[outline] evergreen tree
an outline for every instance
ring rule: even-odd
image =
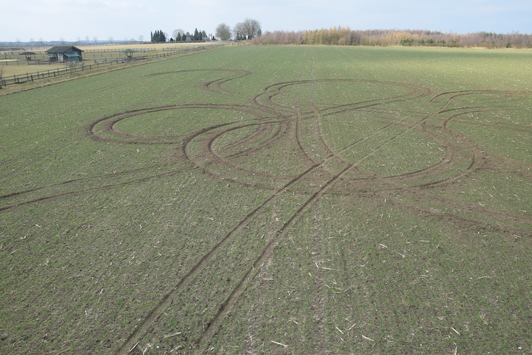
[[[162,30],[156,30],[156,31],[151,33],[151,42],[154,43],[162,43],[166,42],[166,36]]]

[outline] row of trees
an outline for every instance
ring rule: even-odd
[[[161,30],[154,31],[156,32],[151,32],[151,43],[164,43],[168,41],[173,42],[181,42],[198,41],[202,41],[211,40],[211,38],[207,35],[205,31],[200,31],[196,28],[192,34],[188,32],[181,30],[175,30],[173,33],[173,37],[168,38],[169,36]]]
[[[151,42],[154,43],[162,43],[166,42],[166,34],[161,30],[156,30],[155,32],[151,32],[150,36],[151,38]]]
[[[223,23],[217,26],[216,31],[216,37],[221,40],[226,41],[232,38],[236,40],[251,40],[261,36],[262,32],[261,26],[260,22],[254,19],[247,18],[242,22],[238,23],[231,29],[227,24]]]
[[[173,38],[171,38],[171,41],[181,42],[196,41],[196,42],[200,41],[207,41],[212,39],[212,36],[208,36],[205,30],[198,30],[196,27],[193,33],[182,31],[184,30],[178,29],[173,31]]]
[[[348,27],[332,27],[334,28],[309,31],[302,31],[288,32],[284,31],[268,32],[261,36],[253,39],[255,44],[296,44],[319,45],[358,45],[381,46],[395,45],[410,46],[428,46],[461,47],[514,48],[532,48],[532,35],[526,34],[500,34],[483,32],[470,34],[460,34],[436,32],[432,31],[406,30],[402,31],[396,30],[352,30]]]
[[[217,26],[216,31],[216,38],[196,29],[193,34],[179,30],[175,30],[170,41],[201,41],[218,39],[226,41],[232,38],[236,40],[253,40],[255,44],[295,44],[318,45],[357,45],[380,46],[398,45],[405,46],[473,47],[502,48],[532,48],[532,34],[500,34],[485,32],[466,34],[445,33],[432,31],[410,30],[352,30],[348,27],[334,27],[327,29],[287,32],[283,31],[268,32],[262,36],[261,22],[248,18],[242,22],[238,23],[232,28],[224,23]],[[161,31],[156,31],[151,34],[151,41],[155,43],[166,42],[168,36]]]
[[[169,36],[162,31],[158,30],[151,33],[151,43],[163,43],[168,41],[173,42],[206,41],[219,39],[225,41],[229,40],[233,38],[236,40],[251,40],[261,36],[262,31],[260,22],[254,19],[247,18],[242,22],[238,23],[232,28],[224,23],[217,26],[215,36],[207,35],[206,31],[195,29],[193,33],[187,32],[178,28],[172,32],[173,37],[168,38]]]

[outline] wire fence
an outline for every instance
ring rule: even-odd
[[[0,77],[0,88],[10,85],[26,83],[44,79],[66,75],[70,75],[99,68],[103,68],[107,66],[111,68],[118,65],[125,65],[136,62],[158,60],[170,57],[191,53],[199,52],[220,47],[225,44],[200,46],[177,48],[173,48],[173,51],[164,51],[163,53],[151,55],[133,55],[138,52],[144,53],[147,51],[140,51],[136,50],[132,56],[128,56],[115,58],[105,58],[95,59],[93,64],[85,64],[84,62],[74,63],[67,63],[64,68],[60,68],[16,75],[5,77]],[[50,62],[31,62],[35,64],[47,64]],[[12,61],[9,65],[14,65]],[[26,63],[26,60],[21,62]]]

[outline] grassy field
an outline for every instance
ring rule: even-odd
[[[183,51],[189,48],[198,47],[220,46],[219,42],[213,42],[203,42],[151,44],[122,44],[106,45],[76,46],[84,51],[83,56],[83,63],[86,67],[119,60],[126,60],[127,56],[124,50],[133,50],[132,58],[140,57],[151,58],[167,53]],[[4,79],[12,78],[14,75],[19,76],[41,72],[53,71],[57,69],[64,69],[68,67],[68,63],[49,63],[46,52],[51,46],[46,47],[41,47],[27,48],[27,50],[36,53],[31,56],[31,61],[26,61],[25,57],[13,51],[0,51],[0,67],[1,73]],[[15,91],[11,87],[10,92]]]
[[[493,50],[338,47],[231,47],[121,70],[0,97],[0,301],[0,353],[335,353],[528,353],[532,352],[530,256],[532,225],[532,51]]]

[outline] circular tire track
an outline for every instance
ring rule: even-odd
[[[391,126],[402,126],[404,130],[382,142],[375,149],[377,150],[392,142],[406,132],[414,131],[438,142],[445,152],[441,160],[432,166],[398,175],[373,178],[346,179],[347,173],[355,169],[360,160],[367,159],[373,152],[359,160],[350,164],[340,156],[342,151],[334,151],[328,144],[323,132],[319,132],[319,138],[330,155],[319,161],[313,160],[300,137],[298,123],[301,119],[312,118],[315,112],[302,113],[290,107],[279,105],[273,100],[288,86],[311,83],[334,82],[333,80],[316,80],[276,84],[268,87],[254,99],[255,106],[261,108],[270,113],[274,110],[278,110],[277,120],[280,126],[283,122],[294,126],[292,130],[281,128],[266,140],[261,135],[266,131],[265,126],[275,122],[255,123],[260,128],[240,141],[220,149],[215,149],[216,141],[229,134],[254,124],[242,124],[233,126],[213,127],[200,132],[184,142],[183,149],[188,159],[195,164],[225,179],[231,179],[231,175],[224,175],[223,170],[235,172],[240,178],[244,173],[250,178],[276,178],[279,183],[285,183],[281,189],[276,191],[273,195],[238,224],[237,228],[241,228],[249,223],[271,201],[283,198],[290,187],[300,181],[316,181],[309,177],[319,170],[324,169],[326,161],[339,160],[345,165],[344,169],[335,173],[328,171],[330,177],[322,179],[319,190],[308,189],[309,199],[283,225],[266,245],[237,285],[220,306],[214,318],[209,321],[202,335],[195,343],[201,348],[206,348],[210,340],[217,332],[227,315],[259,271],[261,266],[269,259],[277,245],[287,232],[312,205],[326,193],[338,186],[343,186],[338,192],[345,194],[358,193],[362,187],[367,188],[369,180],[373,185],[377,180],[382,184],[374,190],[385,189],[396,189],[400,190],[433,188],[465,176],[482,167],[483,152],[470,142],[453,132],[444,123],[443,128],[426,125],[428,120],[445,114],[452,98],[447,101],[444,106],[434,113],[426,116],[414,124],[409,124],[401,120],[393,122],[381,129],[386,129]],[[286,183],[287,176],[266,174],[240,165],[233,160],[242,153],[225,155],[235,147],[243,148],[244,154],[253,154],[262,149],[267,149],[277,143],[291,131],[300,151],[295,153],[308,159],[309,169]],[[318,112],[323,116],[330,116],[340,113],[366,109],[389,103],[427,96],[430,91],[404,85],[410,89],[407,94],[394,97],[323,109]],[[223,248],[223,244],[229,241],[236,231],[235,229],[225,237],[223,241],[212,250],[192,269],[192,273],[197,273]],[[161,305],[144,324],[146,332],[164,311],[167,305]],[[451,176],[438,179],[438,177],[457,165],[459,161],[466,161],[468,165]],[[404,186],[404,181],[414,181],[430,177],[437,181],[410,186]],[[197,142],[201,142],[203,148],[196,154],[191,153],[189,147]],[[167,298],[178,297],[182,288],[178,285]],[[366,142],[366,138],[351,144],[342,150],[350,149],[357,145]],[[128,345],[142,337],[140,332],[130,338]],[[260,183],[251,181],[248,186],[264,186]],[[460,112],[448,119],[464,114]]]
[[[448,108],[456,99],[468,95],[490,95],[521,98],[530,96],[528,92],[477,91],[447,92],[435,96],[427,103],[440,106],[414,123],[403,118],[392,120],[372,135],[392,127],[401,129],[381,141],[368,153],[354,160],[349,160],[342,156],[343,152],[368,142],[370,136],[357,140],[338,150],[333,149],[320,127],[313,139],[328,154],[317,160],[301,137],[301,121],[314,120],[319,128],[321,119],[344,113],[356,113],[403,101],[427,98],[431,90],[409,84],[392,82],[350,79],[323,79],[284,82],[268,86],[247,105],[221,105],[201,103],[161,106],[121,112],[98,119],[86,127],[87,134],[92,140],[120,144],[149,144],[174,145],[187,161],[211,175],[245,185],[270,189],[271,195],[250,212],[206,254],[202,256],[181,280],[154,307],[120,347],[119,353],[129,353],[156,324],[165,311],[189,284],[200,282],[197,278],[201,271],[228,245],[232,238],[272,204],[282,199],[289,199],[294,185],[303,186],[297,192],[308,196],[294,214],[288,217],[258,254],[234,288],[220,305],[218,311],[203,330],[201,335],[195,342],[197,347],[206,348],[221,326],[225,318],[259,272],[261,267],[272,255],[276,247],[294,225],[324,194],[335,193],[354,196],[369,190],[375,192],[394,190],[404,193],[421,194],[427,189],[443,189],[447,184],[454,183],[483,168],[488,158],[485,153],[466,137],[452,130],[448,125],[450,121],[466,114],[481,112],[485,108],[473,107]],[[359,172],[360,163],[373,157],[375,153],[391,144],[404,135],[412,132],[422,135],[439,144],[445,152],[437,163],[417,170],[391,176],[368,176]],[[224,110],[251,115],[253,120],[234,120],[205,127],[193,133],[170,135],[151,135],[122,132],[116,127],[118,123],[131,118],[157,112],[185,109]],[[298,85],[319,84],[324,83],[353,83],[405,89],[403,94],[328,107],[303,110],[276,102],[286,88]],[[240,157],[257,155],[290,139],[296,142],[297,151],[292,153],[305,160],[306,168],[293,175],[260,171],[241,162]],[[206,71],[229,73],[233,75],[202,83],[205,90],[221,94],[232,94],[223,85],[233,80],[249,75],[248,71],[228,69],[206,69]],[[110,189],[123,183],[68,192],[27,201],[9,208],[54,198],[94,192],[98,189]],[[502,222],[520,218],[511,214],[495,213],[476,206],[474,213],[497,219]],[[468,205],[452,200],[440,199],[439,203],[446,207],[460,206],[467,210]],[[124,183],[139,183],[158,176],[167,176],[176,172],[165,172]],[[459,221],[473,223],[467,216],[445,215]],[[234,134],[240,135],[240,140],[226,139],[231,143],[223,144],[223,139]],[[184,74],[192,71],[177,71],[153,75]],[[0,196],[0,200],[7,198],[24,192]],[[428,123],[434,121],[443,123],[439,126]]]
[[[282,94],[285,88],[300,85],[328,83],[349,83],[379,85],[388,85],[406,89],[404,94],[352,103],[318,110],[319,116],[324,117],[346,112],[352,112],[390,103],[426,96],[430,90],[409,84],[349,79],[322,79],[285,82],[269,86],[256,96],[252,105],[229,105],[195,104],[171,105],[133,110],[102,117],[85,128],[92,140],[124,144],[171,145],[181,145],[186,159],[216,176],[251,186],[264,187],[263,177],[281,184],[293,177],[259,171],[238,164],[237,159],[242,156],[249,156],[272,147],[281,140],[293,138],[300,149],[295,153],[307,160],[308,164],[319,163],[304,146],[299,134],[301,120],[316,119],[316,112],[286,112],[285,107],[276,103],[274,98]],[[138,118],[151,113],[185,109],[220,109],[246,113],[255,116],[258,123],[234,122],[208,127],[188,136],[178,135],[148,135],[140,133],[123,132],[117,129],[117,124],[131,118]],[[205,83],[204,89],[226,92],[222,85],[234,79],[249,75],[247,71],[228,69],[189,70],[152,74],[154,75],[182,74],[201,71],[210,72],[225,72],[233,75]],[[215,141],[227,134],[252,126],[257,129],[242,139],[218,150],[213,149]],[[193,141],[200,139],[210,139],[205,150],[197,156],[192,155],[186,149]],[[339,153],[333,151],[320,129],[318,140],[328,154],[322,161],[333,154],[348,163]],[[416,178],[430,170],[439,171],[434,166],[421,171],[413,172],[391,177],[382,177],[387,180],[396,179]],[[349,187],[344,193],[355,192],[361,181],[374,181],[375,177],[359,177],[351,180]],[[245,182],[233,177],[243,174],[249,177]],[[210,168],[201,162],[209,155]],[[343,149],[347,150],[365,141],[363,140]],[[272,125],[276,127],[274,134],[270,134]],[[224,175],[224,171],[233,171],[232,175]],[[260,104],[261,98],[266,98],[266,104]],[[287,136],[287,132],[295,132],[292,137]],[[211,168],[215,162],[218,169]],[[445,159],[446,166],[450,159]],[[391,124],[401,124],[401,122],[395,122]],[[277,110],[277,116],[272,114]],[[209,138],[205,135],[214,135]],[[261,182],[254,183],[257,179]]]

